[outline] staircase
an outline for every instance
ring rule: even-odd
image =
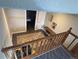
[[[44,27],[45,31],[47,32],[47,36],[45,37],[39,38],[36,40],[31,41],[20,44],[15,45],[13,46],[7,47],[2,49],[2,51],[5,55],[7,59],[31,59],[46,52],[51,50],[61,45],[63,45],[64,40],[65,41],[69,34],[70,34],[75,37],[77,37],[75,39],[79,38],[78,37],[72,33],[71,34],[71,29],[73,28],[71,28],[67,31],[57,34],[51,31],[48,27]],[[72,43],[68,46],[69,49],[69,46],[74,42],[70,42]]]
[[[52,49],[47,52],[40,55],[32,58],[33,59],[73,59],[73,58],[67,50],[61,45],[57,47],[53,49]]]

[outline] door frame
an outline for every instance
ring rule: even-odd
[[[35,11],[36,11],[35,23],[34,26],[34,31],[36,27],[35,24],[36,26],[36,20],[38,17],[39,12],[38,14],[36,9]],[[25,17],[26,21],[25,20],[26,23],[25,25],[26,29],[26,33],[27,31],[27,9],[25,12],[26,19]]]

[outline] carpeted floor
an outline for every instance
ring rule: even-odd
[[[73,59],[73,57],[71,55],[64,47],[60,46],[60,47],[55,48],[57,49],[53,49],[49,51],[38,56],[31,58],[34,59]]]
[[[44,37],[45,37],[43,33],[41,32],[33,32],[35,33],[26,34],[17,36],[17,44],[25,43],[26,42],[38,39]]]

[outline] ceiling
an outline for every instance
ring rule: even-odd
[[[15,8],[19,9],[32,10],[40,10],[50,12],[55,12],[66,13],[77,14],[78,10],[78,5],[77,7],[78,3],[78,0],[0,0],[0,7],[9,8],[13,8],[17,9]]]

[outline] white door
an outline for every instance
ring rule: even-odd
[[[35,29],[35,30],[39,29],[43,29],[41,28],[43,27],[46,15],[46,12],[42,11],[37,11],[36,16]]]
[[[10,30],[11,34],[12,33],[25,32],[26,30],[26,10],[13,9],[5,9],[5,13],[6,13],[7,20]]]

